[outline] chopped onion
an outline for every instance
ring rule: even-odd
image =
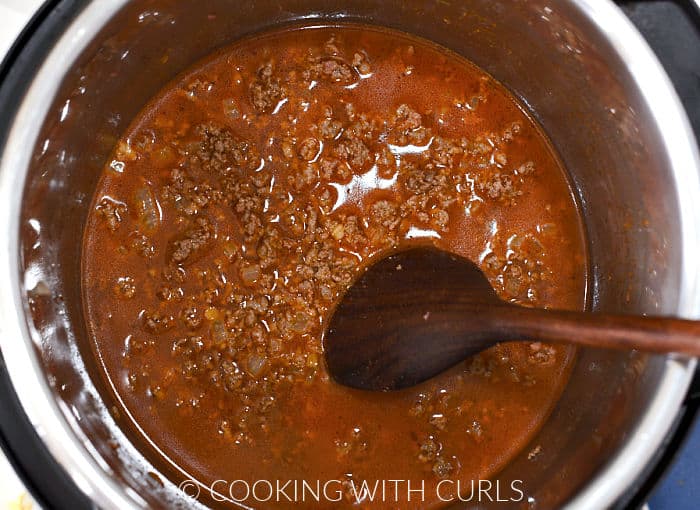
[[[223,322],[216,320],[212,325],[212,334],[213,338],[217,344],[222,344],[226,341],[228,337],[228,333],[225,326],[224,326]]]
[[[250,284],[255,282],[259,278],[260,274],[260,269],[259,265],[255,264],[250,264],[242,267],[240,272],[242,281],[246,284]]]
[[[261,374],[267,363],[267,359],[264,357],[256,353],[254,353],[248,356],[247,365],[248,371],[254,378]]]
[[[159,209],[151,191],[147,186],[136,189],[135,196],[139,221],[147,231],[152,231],[157,227],[160,221],[160,216]]]
[[[290,326],[293,331],[297,333],[304,333],[310,329],[310,320],[308,316],[302,312],[297,312],[293,318]]]

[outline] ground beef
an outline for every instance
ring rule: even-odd
[[[203,80],[198,78],[189,83],[186,88],[187,94],[190,99],[195,99],[196,97],[211,91],[213,87],[213,83],[207,80]]]
[[[97,216],[104,220],[111,231],[115,231],[118,227],[127,211],[127,207],[124,203],[116,201],[108,197],[103,197],[96,207]]]
[[[324,139],[335,139],[341,134],[343,127],[342,123],[340,121],[330,118],[323,118],[319,124],[319,131],[321,135]]]
[[[375,222],[389,229],[393,229],[397,227],[401,219],[398,213],[399,211],[398,207],[395,203],[385,200],[380,200],[371,205],[371,221]]]
[[[522,193],[516,188],[514,178],[510,175],[505,175],[498,172],[494,172],[487,176],[478,178],[477,183],[477,189],[489,198],[513,204],[514,200]]]
[[[159,334],[171,329],[174,325],[174,319],[171,315],[162,314],[158,312],[152,313],[144,313],[142,317],[142,324],[145,331],[152,334]]]
[[[251,102],[255,109],[262,113],[271,111],[276,107],[278,103],[284,99],[286,92],[284,87],[279,80],[274,74],[274,69],[272,63],[267,63],[258,69],[256,78],[250,85],[250,96]]]
[[[209,220],[203,217],[199,217],[194,221],[194,225],[189,229],[179,238],[171,242],[171,252],[169,258],[169,262],[175,264],[181,264],[192,260],[193,256],[207,244],[214,237],[214,230],[213,226]]]
[[[512,142],[515,138],[521,131],[521,126],[518,122],[514,122],[508,127],[503,130],[501,137],[502,140],[507,143]]]
[[[449,213],[442,209],[433,209],[430,213],[431,222],[436,229],[440,231],[447,231],[449,222]]]
[[[315,159],[318,155],[320,150],[320,145],[319,141],[314,138],[307,138],[299,144],[298,153],[301,158],[306,161],[311,161]]]
[[[336,147],[334,151],[335,156],[340,159],[348,162],[353,169],[361,171],[370,159],[370,152],[366,145],[359,139],[353,137],[351,138],[343,139]]]
[[[149,258],[155,254],[155,248],[149,237],[139,231],[133,231],[129,237],[129,247],[142,257]]]
[[[248,170],[259,164],[257,153],[248,142],[237,137],[229,130],[210,124],[197,126],[196,131],[199,137],[199,143],[194,154],[204,169],[223,175],[229,174],[233,168]]]
[[[540,342],[535,342],[530,344],[530,352],[528,360],[532,363],[543,365],[553,365],[556,361],[556,350],[550,345],[544,344]]]
[[[407,163],[405,171],[401,175],[405,180],[405,185],[408,190],[416,195],[427,195],[437,191],[445,187],[448,183],[447,177],[438,169],[431,165],[422,166],[417,164]]]
[[[432,472],[439,478],[444,479],[448,478],[453,472],[454,468],[453,464],[442,456],[439,456],[435,462],[432,468]]]
[[[428,462],[436,458],[441,448],[432,435],[425,440],[419,446],[418,460],[422,462]]]
[[[338,159],[332,158],[321,158],[320,162],[319,162],[320,176],[323,180],[345,183],[349,181],[353,174],[352,170],[347,163],[339,161]]]
[[[515,172],[517,175],[524,176],[529,175],[533,173],[535,169],[535,165],[532,161],[528,161],[516,169]]]
[[[356,52],[353,57],[352,66],[362,75],[367,75],[371,73],[371,68],[368,57],[365,52]]]
[[[339,58],[333,57],[329,57],[321,60],[312,65],[311,72],[314,77],[335,83],[346,85],[353,83],[359,78],[354,68]]]
[[[126,276],[128,277],[121,277],[118,279],[114,289],[116,294],[127,299],[133,298],[136,293],[136,286],[133,278]]]
[[[503,272],[503,283],[504,289],[507,295],[512,298],[520,298],[524,297],[523,292],[527,289],[529,282],[528,274],[520,264],[516,262],[511,262],[513,263],[507,264]]]
[[[198,329],[202,323],[202,316],[199,310],[194,306],[190,306],[182,310],[181,315],[181,319],[184,324],[188,329],[193,331]]]
[[[422,116],[416,111],[406,104],[402,104],[397,108],[395,117],[394,118],[394,128],[400,131],[412,131],[422,126]]]
[[[431,145],[431,156],[434,163],[445,167],[455,167],[463,151],[459,140],[454,140],[441,137],[435,137]]]

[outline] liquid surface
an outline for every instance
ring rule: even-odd
[[[580,219],[564,173],[544,135],[500,84],[471,64],[440,48],[400,33],[349,25],[286,30],[243,41],[198,64],[170,85],[146,107],[119,143],[98,185],[84,235],[83,288],[90,333],[106,379],[116,395],[122,424],[151,443],[153,461],[172,466],[208,487],[214,480],[273,480],[338,481],[339,507],[438,508],[458,492],[454,482],[489,478],[525,447],[550,413],[566,382],[576,352],[571,347],[529,343],[503,343],[429,382],[404,391],[382,394],[357,391],[334,384],[323,367],[322,334],[330,310],[361,268],[375,257],[416,243],[430,243],[477,261],[501,297],[525,305],[581,309],[585,300],[586,260]],[[374,501],[358,487],[363,480],[410,480],[425,487],[425,498]],[[300,507],[296,503],[247,501],[245,505],[262,508]],[[328,507],[322,498],[306,507]]]

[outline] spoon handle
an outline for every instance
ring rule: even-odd
[[[499,324],[497,329],[501,330],[505,338],[514,339],[535,339],[547,342],[565,342],[585,346],[626,350],[634,349],[649,352],[660,353],[673,352],[700,357],[700,321],[660,317],[646,317],[597,313],[586,313],[557,310],[547,310],[519,307],[514,308],[499,318]]]

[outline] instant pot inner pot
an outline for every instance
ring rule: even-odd
[[[674,181],[664,152],[653,150],[661,144],[653,121],[628,71],[590,21],[568,1],[557,2],[554,12],[542,1],[523,2],[482,0],[456,2],[406,1],[402,2],[360,1],[280,0],[273,2],[196,1],[192,0],[131,2],[118,12],[99,32],[63,77],[58,95],[43,123],[27,178],[21,214],[21,268],[30,320],[47,378],[67,418],[79,438],[86,438],[109,476],[131,489],[135,503],[157,507],[169,506],[179,491],[163,488],[149,472],[158,472],[180,483],[174,467],[148,464],[157,457],[141,439],[132,436],[133,447],[116,426],[129,418],[114,412],[113,398],[97,372],[87,339],[80,294],[80,258],[82,231],[92,193],[113,144],[144,104],[175,75],[212,51],[244,35],[297,19],[318,19],[320,23],[354,21],[384,25],[425,37],[460,53],[493,75],[526,103],[550,136],[570,173],[585,216],[592,269],[589,297],[593,308],[614,312],[674,313],[678,307],[681,233]],[[620,450],[649,404],[664,367],[663,358],[585,349],[580,355],[571,380],[554,414],[530,446],[500,476],[505,485],[520,478],[539,508],[552,508],[575,495]],[[528,460],[528,452],[537,445],[542,446],[536,459]]]

